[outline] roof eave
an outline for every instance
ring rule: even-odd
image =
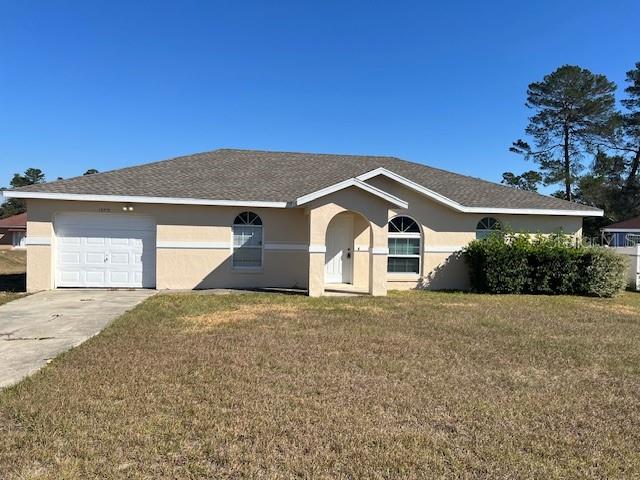
[[[42,192],[16,191],[11,190],[2,192],[6,198],[35,199],[57,200],[74,201],[107,202],[142,203],[155,204],[192,205],[221,206],[230,206],[263,208],[287,208],[288,202],[243,200],[206,199],[171,197],[139,196],[123,195],[106,195],[84,194],[77,194],[50,192]]]
[[[427,188],[383,167],[381,167],[355,177],[361,181],[365,181],[380,175],[384,176],[401,184],[431,199],[456,211],[463,213],[498,214],[561,216],[600,217],[604,215],[604,211],[599,209],[595,210],[546,209],[530,208],[509,208],[487,207],[472,207],[463,205],[447,197]]]

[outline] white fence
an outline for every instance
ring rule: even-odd
[[[629,279],[631,287],[636,290],[640,291],[640,244],[632,247],[619,247],[613,248],[619,253],[628,256],[629,260]]]

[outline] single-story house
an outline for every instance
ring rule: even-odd
[[[330,289],[352,289],[384,296],[388,289],[424,288],[441,289],[466,288],[468,280],[464,264],[455,254],[469,242],[505,225],[516,231],[547,233],[562,231],[580,237],[583,216],[602,216],[601,210],[390,157],[293,153],[223,149],[107,172],[6,191],[4,196],[25,199],[28,207],[27,235],[27,289],[31,291],[65,287],[107,287],[172,289],[300,287],[315,297]]]
[[[604,245],[612,247],[632,247],[640,244],[640,216],[609,225],[601,229],[603,244]]]
[[[26,247],[27,213],[22,213],[1,219],[0,220],[0,249],[17,249]]]

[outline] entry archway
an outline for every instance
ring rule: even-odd
[[[354,288],[369,292],[369,258],[371,247],[371,228],[368,220],[359,213],[351,211],[344,211],[335,215],[328,224],[325,236],[325,243],[326,247],[325,258],[324,283],[326,287],[341,285],[352,285]]]

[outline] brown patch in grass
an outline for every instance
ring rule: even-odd
[[[634,306],[630,305],[618,304],[613,307],[613,309],[611,305],[607,304],[593,303],[592,308],[601,312],[605,312],[614,314],[627,316],[628,315],[636,315],[640,316],[640,306]]]
[[[342,305],[341,304],[341,308],[348,311],[356,311],[360,313],[365,313],[377,315],[383,314],[386,310],[380,306],[376,305],[370,305],[363,303],[356,303],[352,304],[350,303],[346,303]]]
[[[460,302],[444,302],[439,304],[439,305],[444,307],[463,308],[477,308],[479,304],[471,302],[466,303]]]
[[[253,304],[243,305],[241,304],[233,310],[226,310],[198,315],[180,317],[180,320],[190,326],[192,330],[204,330],[224,324],[247,321],[253,321],[264,318],[289,319],[293,318],[300,313],[298,308],[294,305],[286,304],[281,305],[275,304],[263,305],[265,304]]]

